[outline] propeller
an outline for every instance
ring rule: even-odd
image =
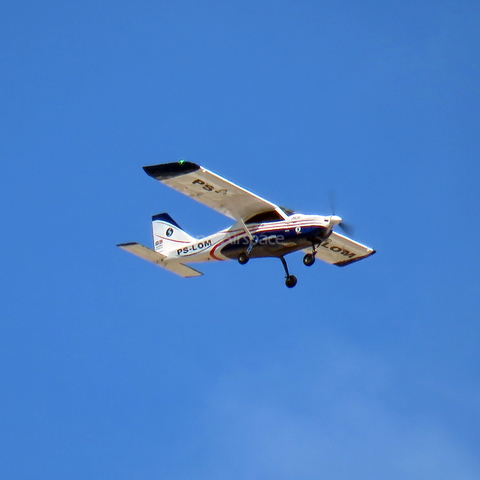
[[[355,229],[353,225],[349,223],[343,221],[339,224],[339,227],[346,235],[350,236],[354,236],[355,232]]]
[[[335,214],[336,206],[335,194],[332,190],[329,193],[329,200],[332,213],[330,217],[330,221],[333,226],[338,225],[341,230],[348,236],[353,236],[355,230],[353,225],[342,220],[343,219]]]

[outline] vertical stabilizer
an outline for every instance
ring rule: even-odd
[[[156,252],[165,254],[167,252],[181,248],[195,240],[192,236],[188,235],[168,213],[163,213],[152,216],[152,222],[153,238],[154,248]]]

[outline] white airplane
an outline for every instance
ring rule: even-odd
[[[290,274],[284,256],[295,251],[304,250],[303,264],[311,267],[317,258],[330,264],[345,266],[374,254],[374,250],[334,231],[335,226],[342,226],[342,219],[338,216],[304,215],[276,205],[252,193],[198,165],[184,160],[177,162],[143,167],[148,175],[231,218],[237,222],[229,228],[200,239],[190,236],[166,213],[154,215],[152,219],[154,250],[134,242],[119,244],[119,247],[183,277],[196,277],[204,274],[186,264],[211,261],[237,260],[243,266],[251,258],[276,257],[281,260],[285,271],[285,282],[287,287],[292,288],[298,283],[296,277]]]

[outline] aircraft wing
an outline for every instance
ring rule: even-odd
[[[316,258],[317,258],[328,263],[343,267],[374,254],[376,251],[351,239],[335,232],[332,232],[328,239],[319,246],[316,253]],[[311,254],[311,249],[305,249],[304,251]]]
[[[258,213],[279,210],[276,205],[250,192],[212,172],[196,164],[185,161],[143,167],[148,175],[229,217],[238,220],[245,220]]]
[[[153,263],[185,278],[204,275],[203,273],[185,264],[175,261],[164,261],[167,257],[149,248],[134,242],[129,243],[119,244],[117,246],[137,256]]]

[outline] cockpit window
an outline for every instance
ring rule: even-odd
[[[279,213],[275,211],[269,211],[267,212],[263,212],[255,215],[251,217],[247,220],[244,222],[247,224],[256,223],[273,222],[283,220],[283,219]]]

